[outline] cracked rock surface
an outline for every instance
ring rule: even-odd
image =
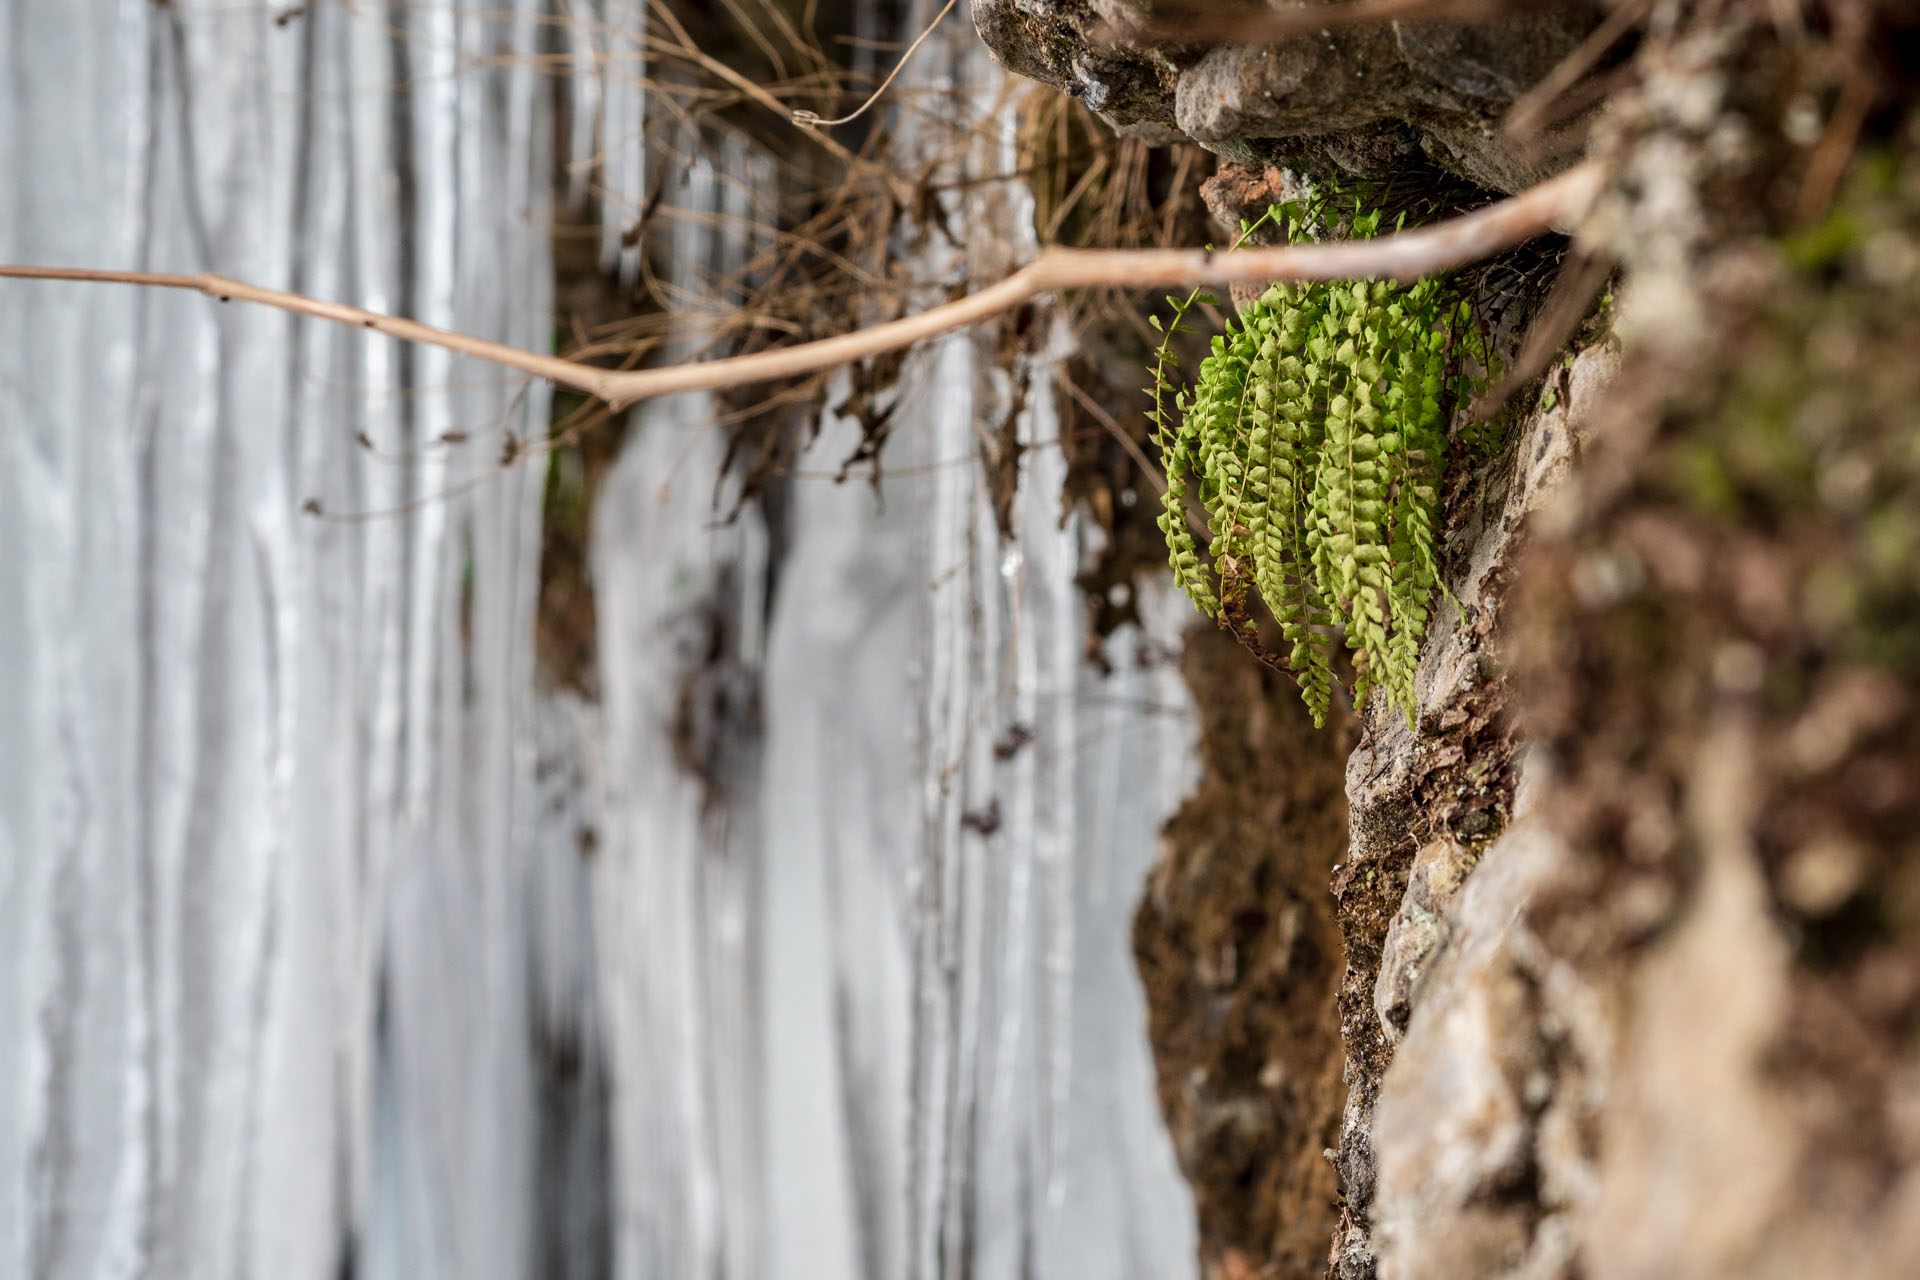
[[[1618,366],[1617,352],[1604,343],[1581,352],[1550,375],[1554,395],[1519,421],[1506,464],[1457,507],[1460,522],[1447,534],[1450,589],[1462,607],[1437,608],[1417,680],[1419,733],[1394,714],[1375,712],[1347,767],[1350,845],[1333,883],[1348,965],[1338,998],[1348,1090],[1337,1155],[1346,1200],[1331,1271],[1340,1280],[1380,1275],[1381,1255],[1428,1214],[1420,1240],[1421,1276],[1513,1275],[1556,1229],[1541,1230],[1532,1200],[1540,1084],[1519,1065],[1540,1057],[1541,1035],[1498,1028],[1531,1019],[1537,982],[1524,971],[1495,963],[1517,904],[1526,900],[1540,864],[1512,827],[1519,773],[1517,741],[1494,656],[1494,635],[1530,528],[1551,515],[1593,416],[1609,395]],[[1460,1229],[1431,1230],[1439,1204],[1453,1211]],[[1381,1107],[1400,1117],[1383,1130]],[[1439,1108],[1424,1092],[1444,1095]]]
[[[1189,43],[1196,11],[1150,0],[976,0],[972,10],[979,34],[1007,68],[1077,96],[1122,132],[1161,141],[1189,138],[1228,158],[1252,163],[1279,162],[1385,177],[1424,155],[1456,175],[1493,190],[1517,191],[1570,164],[1575,133],[1569,129],[1515,141],[1499,131],[1498,122],[1523,92],[1564,59],[1601,19],[1600,5],[1576,0],[1487,23],[1393,22],[1367,26],[1343,25],[1238,44],[1228,37],[1205,44]],[[1198,16],[1217,25],[1232,15],[1230,6],[1207,6]],[[1250,21],[1269,10],[1249,9]]]

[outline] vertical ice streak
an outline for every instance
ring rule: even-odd
[[[448,498],[447,487],[489,472],[502,435],[544,419],[544,390],[361,335],[182,296],[21,285],[0,310],[0,513],[14,551],[0,567],[0,701],[0,919],[20,950],[0,989],[0,1273],[49,1277],[146,1274],[332,1276],[356,1256],[362,1274],[525,1275],[530,1237],[528,946],[521,886],[557,871],[535,861],[523,804],[532,764],[530,626],[539,487],[519,470]],[[280,25],[266,8],[0,2],[0,133],[13,177],[0,245],[7,260],[227,273],[537,346],[544,342],[546,147],[531,66],[473,70],[470,54],[531,47],[538,5],[317,7]],[[388,513],[330,521],[301,513],[310,496],[335,513]],[[474,436],[464,449],[435,442],[456,428]]]
[[[1146,604],[1156,635],[1117,637],[1114,676],[1097,678],[1080,661],[1085,609],[1075,585],[1081,525],[1058,518],[1062,463],[1048,377],[1052,350],[999,367],[992,333],[951,337],[912,357],[895,417],[884,511],[862,495],[799,483],[769,656],[768,824],[791,841],[770,850],[780,908],[770,914],[770,962],[773,1270],[803,1275],[819,1259],[856,1254],[863,1275],[1171,1276],[1193,1271],[1191,1204],[1159,1122],[1128,940],[1136,887],[1154,855],[1156,828],[1191,783],[1190,728],[1180,676],[1160,655],[1173,650],[1181,614]],[[1012,169],[1012,118],[990,109],[1002,80],[977,44],[964,34],[927,49],[898,92],[920,97],[890,142],[898,159],[948,152],[936,179],[965,192],[965,177]],[[1031,211],[1020,198],[976,186],[944,211],[977,280],[1032,248]],[[980,467],[983,440],[1009,419],[1025,452],[1003,535]],[[830,424],[814,455],[827,467],[845,450],[851,424]],[[826,947],[837,959],[831,988],[806,976],[801,962]],[[957,265],[934,249],[913,264],[922,278],[949,279]],[[958,149],[938,121],[977,120],[984,126]],[[1015,413],[1015,379],[1027,379],[1025,407]]]
[[[602,737],[596,748],[600,842],[594,887],[602,989],[616,1089],[613,1122],[615,1273],[629,1278],[757,1275],[766,1255],[761,1214],[764,1126],[760,1103],[765,1019],[759,986],[766,913],[761,731],[770,547],[757,506],[727,522],[732,492],[716,486],[727,447],[715,396],[688,396],[642,405],[629,420],[630,441],[598,500],[593,539],[603,694]],[[653,268],[690,292],[739,269],[755,242],[746,228],[769,217],[759,202],[767,164],[736,139],[680,130],[671,138],[674,153],[691,158],[664,257]],[[676,337],[681,352],[701,348],[707,335],[687,330]]]
[[[645,203],[647,115],[644,86],[647,69],[644,40],[648,25],[647,0],[553,0],[555,27],[564,42],[568,70],[571,111],[566,166],[568,199],[578,206],[597,204],[601,219],[600,253],[602,265],[631,287],[639,267],[640,247],[623,243],[623,233],[637,221]]]
[[[1157,1122],[1125,927],[1157,825],[1186,783],[1178,679],[1148,662],[1100,682],[1080,664],[1079,523],[1057,520],[1061,468],[1044,353],[1002,368],[990,334],[950,337],[909,362],[882,506],[864,486],[789,481],[784,520],[716,521],[723,442],[699,396],[644,407],[598,507],[592,545],[603,665],[599,705],[541,686],[531,652],[543,478],[537,462],[494,474],[504,446],[545,429],[546,390],[426,350],[196,298],[9,283],[0,308],[0,836],[0,934],[15,946],[0,991],[0,1274],[259,1276],[657,1277],[1168,1276],[1191,1272],[1191,1213]],[[557,160],[603,205],[606,262],[636,270],[619,237],[646,198],[638,2],[318,5],[280,25],[268,9],[105,0],[0,0],[0,159],[11,176],[0,242],[6,260],[225,272],[543,349],[550,342],[546,204]],[[954,22],[896,88],[939,111],[902,115],[899,160],[946,150],[947,217],[982,279],[1031,242],[1022,199],[960,182],[1013,168],[997,68]],[[692,288],[739,265],[772,197],[770,158],[736,135],[695,140],[673,265]],[[1009,421],[1025,457],[1003,531],[978,464],[982,438]],[[572,155],[551,156],[550,89],[528,58],[553,46],[575,66]],[[954,279],[962,263],[937,237],[909,265],[917,279]],[[831,415],[807,467],[832,468],[858,428]],[[916,4],[904,27],[863,33],[896,44],[934,11]],[[959,150],[934,123],[988,122]]]

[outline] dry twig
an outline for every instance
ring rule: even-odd
[[[860,106],[850,113],[833,119],[824,119],[816,113],[808,110],[796,110],[791,113],[791,122],[803,128],[836,127],[850,123],[871,108],[885,92],[916,52],[952,10],[957,0],[949,0],[931,22],[909,46],[888,75]]]
[[[1382,278],[1411,280],[1483,259],[1569,222],[1583,212],[1600,186],[1601,170],[1591,161],[1511,198],[1449,221],[1364,241],[1237,250],[1163,249],[1116,250],[1052,248],[993,286],[914,315],[831,338],[709,361],[643,370],[610,370],[529,351],[404,319],[239,282],[212,273],[193,275],[0,265],[0,277],[120,283],[197,291],[222,301],[245,301],[433,346],[540,377],[599,398],[616,411],[643,400],[669,394],[738,386],[811,373],[906,347],[989,319],[1039,295],[1089,287],[1170,288],[1205,283]]]

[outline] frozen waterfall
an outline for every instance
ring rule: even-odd
[[[1126,925],[1161,822],[1190,783],[1190,727],[1177,671],[1142,658],[1172,641],[1180,614],[1163,601],[1157,637],[1117,636],[1107,678],[1082,663],[1081,523],[1058,518],[1061,463],[1044,375],[1017,421],[1027,460],[1005,541],[976,463],[977,424],[1006,414],[1011,390],[975,337],[955,335],[910,360],[883,492],[810,478],[846,455],[858,427],[830,418],[773,523],[757,505],[731,524],[714,518],[722,443],[700,396],[643,405],[595,513],[600,698],[549,688],[534,661],[541,475],[498,464],[505,443],[545,432],[545,389],[436,352],[188,295],[0,281],[0,934],[12,949],[0,993],[0,1274],[27,1277],[861,1277],[1161,1277],[1193,1274],[1192,1206],[1159,1121]],[[548,199],[559,164],[601,153],[611,201],[643,198],[633,7],[605,0],[238,6],[140,0],[0,0],[0,140],[11,193],[0,236],[5,261],[224,273],[533,347],[549,345]],[[910,74],[981,113],[1000,74],[963,24],[951,23]],[[1030,233],[1018,196],[957,197],[947,215],[988,272]],[[696,211],[752,198],[749,148],[692,148],[675,200]],[[553,155],[551,87],[529,58],[559,40],[575,53],[572,156]],[[691,218],[685,256],[715,262],[748,247]],[[964,177],[1004,171],[1006,137],[985,128]]]

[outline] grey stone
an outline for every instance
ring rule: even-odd
[[[1404,75],[1385,37],[1366,41],[1345,41],[1331,51],[1318,40],[1258,48],[1228,46],[1212,49],[1181,73],[1175,93],[1175,123],[1187,136],[1204,143],[1235,139],[1311,136],[1364,129],[1390,116],[1382,104],[1398,91]]]
[[[1571,163],[1571,133],[1515,141],[1495,127],[1510,104],[1561,61],[1599,20],[1602,8],[1589,0],[1569,0],[1540,12],[1477,23],[1406,23],[1351,25],[1249,45],[1220,42],[1200,46],[1151,25],[1174,10],[1147,0],[975,0],[973,18],[983,40],[1008,69],[1079,95],[1118,129],[1143,136],[1185,136],[1245,164],[1276,161],[1385,177],[1408,163],[1408,136],[1440,165],[1484,186],[1513,192]]]
[[[1448,946],[1437,957],[1378,1098],[1372,1132],[1379,1172],[1374,1206],[1375,1242],[1385,1280],[1434,1280],[1469,1275],[1485,1279],[1534,1273],[1536,1198],[1543,1180],[1561,1188],[1592,1185],[1586,1170],[1545,1170],[1540,1121],[1559,1093],[1557,1072],[1580,1055],[1542,1027],[1540,949],[1525,943],[1524,911],[1537,894],[1565,874],[1568,855],[1542,824],[1522,821],[1488,849],[1450,914]],[[1589,1160],[1582,1147],[1561,1142],[1551,1153],[1581,1165]],[[1565,1248],[1549,1239],[1540,1246],[1562,1254]],[[1555,1120],[1562,1128],[1585,1117]]]
[[[1389,929],[1373,1004],[1387,1038],[1397,1043],[1404,1032],[1430,964],[1438,958],[1450,932],[1445,913],[1473,866],[1473,854],[1457,842],[1444,838],[1427,843],[1416,856],[1400,909]]]
[[[1611,1006],[1516,926],[1540,879],[1559,875],[1559,854],[1526,819],[1552,762],[1529,757],[1515,799],[1516,825],[1475,860],[1454,841],[1429,842],[1417,853],[1399,909],[1387,932],[1364,1035],[1400,1044],[1382,1081],[1350,1071],[1340,1159],[1345,1191],[1364,1225],[1336,1248],[1336,1258],[1379,1250],[1382,1276],[1412,1265],[1406,1243],[1419,1232],[1423,1261],[1405,1276],[1556,1277],[1573,1217],[1546,1231],[1542,1209],[1555,1214],[1590,1201],[1595,1178],[1588,1140],[1610,1057]],[[1520,420],[1512,469],[1489,480],[1468,521],[1455,532],[1451,589],[1463,608],[1437,607],[1415,685],[1420,721],[1445,725],[1488,681],[1488,618],[1497,617],[1529,526],[1554,519],[1564,482],[1618,364],[1613,352],[1601,346],[1582,353],[1555,383],[1555,400]],[[1380,862],[1401,847],[1421,814],[1415,800],[1435,745],[1390,714],[1376,717],[1348,765],[1351,864]]]

